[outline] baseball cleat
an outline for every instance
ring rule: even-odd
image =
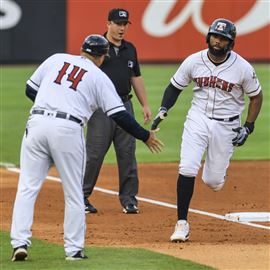
[[[138,214],[139,212],[139,210],[136,205],[130,204],[129,204],[123,208],[123,213],[128,214]]]
[[[11,261],[23,261],[27,260],[27,254],[28,256],[27,249],[27,245],[22,245],[24,246],[20,246],[16,248],[14,248],[12,257]]]
[[[188,240],[189,238],[189,225],[187,221],[185,220],[178,220],[178,221],[175,226],[175,230],[173,234],[172,234],[170,238],[171,242],[184,242]]]
[[[88,213],[96,213],[98,212],[96,208],[91,204],[90,203],[86,197],[84,200],[85,210],[86,215]]]
[[[66,256],[66,260],[69,261],[75,261],[87,259],[89,258],[84,254],[85,253],[81,250],[79,250],[75,255],[71,256]]]

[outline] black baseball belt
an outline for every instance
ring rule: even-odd
[[[237,119],[239,119],[239,115],[237,115],[232,117],[226,118],[213,118],[209,117],[209,119],[219,121],[227,122],[231,122]]]
[[[57,112],[48,111],[40,109],[33,109],[31,113],[32,114],[37,114],[41,115],[54,116],[54,117],[68,120],[75,122],[83,126],[83,121],[71,115],[64,112],[57,111]]]

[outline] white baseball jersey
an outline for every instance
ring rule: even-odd
[[[86,122],[90,118],[94,111],[100,108],[109,115],[125,109],[121,100],[116,91],[114,86],[111,81],[104,72],[103,72],[90,60],[82,56],[78,56],[66,54],[55,54],[43,62],[27,82],[32,88],[38,91],[35,101],[34,108],[41,108],[53,111],[59,111],[68,113]]]
[[[215,118],[225,118],[240,115],[244,109],[244,93],[251,97],[256,95],[262,90],[253,67],[248,62],[235,52],[231,51],[230,57],[223,63],[217,66],[210,61],[207,55],[208,48],[192,55],[185,59],[177,71],[171,79],[171,83],[177,88],[181,90],[193,81],[195,85],[193,89],[194,93],[193,94],[192,106],[196,107],[208,117]]]
[[[37,93],[34,105],[27,123],[26,131],[22,141],[20,162],[21,172],[14,206],[11,231],[11,243],[14,248],[24,245],[30,246],[31,228],[33,221],[35,202],[50,167],[54,162],[59,173],[64,190],[65,206],[64,232],[65,252],[67,256],[73,256],[84,247],[86,225],[85,221],[84,204],[82,186],[85,167],[86,154],[83,128],[79,123],[81,119],[85,123],[91,116],[94,111],[100,108],[108,115],[124,110],[125,108],[110,79],[90,60],[82,56],[75,56],[67,54],[55,54],[42,63],[27,82]]]
[[[226,172],[234,150],[232,139],[237,135],[232,129],[240,126],[240,117],[245,105],[244,98],[245,93],[250,97],[258,95],[261,90],[261,87],[254,70],[252,66],[238,54],[232,51],[228,59],[224,62],[216,66],[209,59],[207,54],[208,48],[192,55],[185,59],[171,79],[171,83],[177,88],[183,90],[189,83],[194,82],[192,105],[188,113],[184,126],[181,148],[180,158],[179,173],[186,176],[195,177],[198,173],[204,153],[206,152],[202,179],[211,188],[216,191],[220,190],[224,186]]]

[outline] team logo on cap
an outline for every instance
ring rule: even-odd
[[[119,17],[127,17],[127,12],[125,11],[119,11]]]
[[[218,22],[215,28],[215,30],[221,31],[225,31],[226,27],[226,23],[220,22]]]

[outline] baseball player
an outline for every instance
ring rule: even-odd
[[[27,82],[26,91],[27,96],[34,101],[27,124],[22,143],[20,162],[21,170],[16,198],[14,206],[11,231],[11,242],[13,249],[12,261],[18,261],[27,259],[27,248],[31,243],[31,226],[33,222],[34,206],[38,194],[51,165],[55,163],[63,185],[65,204],[64,235],[64,246],[67,260],[80,260],[88,258],[83,254],[85,233],[86,229],[82,185],[85,166],[85,145],[83,127],[96,109],[100,108],[120,126],[138,139],[143,140],[152,152],[160,152],[162,143],[155,138],[155,134],[142,128],[126,110],[111,81],[99,68],[108,52],[109,44],[105,38],[99,35],[89,35],[82,44],[81,55],[57,54],[50,57],[42,63]]]
[[[248,137],[254,130],[254,124],[262,104],[262,90],[253,67],[237,53],[233,51],[236,35],[236,28],[233,23],[225,19],[217,19],[212,24],[206,37],[208,48],[191,55],[185,59],[171,79],[164,93],[160,109],[152,124],[152,129],[156,129],[158,125],[166,116],[168,111],[175,103],[180,93],[193,81],[194,83],[192,104],[185,121],[182,137],[179,171],[177,186],[177,206],[178,220],[173,233],[170,238],[171,242],[185,241],[189,239],[189,225],[187,221],[188,211],[194,188],[194,182],[200,168],[202,157],[206,153],[202,177],[205,184],[215,191],[221,190],[224,185],[226,172],[235,147],[243,145]],[[245,105],[244,94],[250,98],[246,122],[242,126],[240,120]]]

